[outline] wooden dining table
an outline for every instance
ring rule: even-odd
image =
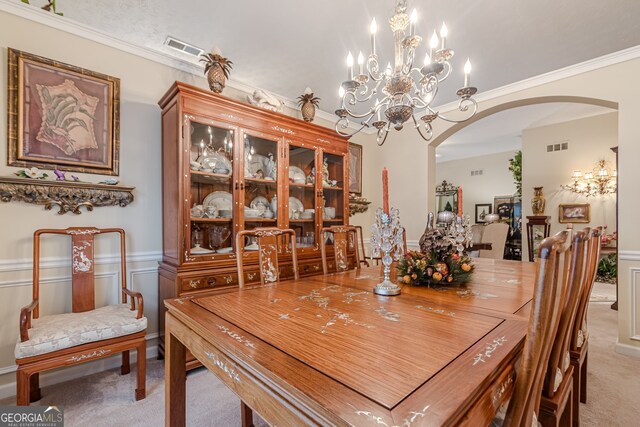
[[[207,296],[166,300],[165,364],[166,374],[166,426],[185,426],[185,357],[187,349],[269,424],[280,426],[320,425],[391,426],[487,425],[513,388],[515,362],[523,347],[534,286],[535,263],[477,258],[471,282],[455,286],[402,286],[402,295],[389,297],[374,295],[372,289],[381,279],[380,266],[241,289]],[[197,396],[208,400],[212,396]]]

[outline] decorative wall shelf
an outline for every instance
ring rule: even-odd
[[[349,196],[349,216],[352,216],[358,213],[363,213],[368,210],[368,206],[371,202],[366,200],[366,198],[350,193]]]
[[[92,211],[94,207],[107,206],[119,206],[124,207],[130,204],[134,199],[132,192],[135,187],[129,187],[81,182],[59,181],[51,181],[36,179],[5,177],[0,177],[0,198],[3,202],[20,201],[44,206],[46,210],[50,210],[55,206],[59,207],[58,214],[64,214],[70,212],[81,215],[81,207],[85,207],[88,211]]]

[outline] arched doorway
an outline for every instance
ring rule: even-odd
[[[434,149],[429,152],[435,154],[435,147],[439,146],[460,131],[479,121],[506,111],[540,104],[563,103],[580,104],[601,107],[603,112],[598,114],[604,114],[608,111],[614,118],[613,126],[616,130],[614,137],[614,142],[601,150],[613,157],[610,163],[613,168],[617,168],[615,161],[615,155],[608,150],[612,147],[617,145],[617,117],[618,103],[596,98],[569,96],[545,96],[520,99],[507,102],[481,110],[470,120],[463,123],[455,124],[438,134],[431,144]],[[616,216],[613,225],[617,226],[618,220],[617,198],[611,197],[609,201],[609,217]],[[551,215],[556,224],[556,229],[567,225],[558,225],[557,211],[559,206],[555,205],[552,211],[547,211],[546,215]],[[592,199],[586,201],[591,203],[594,211],[601,208],[601,201]],[[602,153],[592,153],[594,165]],[[560,185],[548,189],[552,192],[560,193]],[[523,204],[528,204],[531,196],[526,194],[523,198]],[[572,170],[561,171],[565,174],[568,182]],[[600,225],[601,221],[595,218],[592,225]],[[610,229],[606,232],[611,233],[616,230],[610,223]],[[465,212],[472,213],[469,207],[465,207]],[[441,181],[437,180],[431,185],[435,186]],[[435,164],[435,160],[430,158],[431,164]],[[576,227],[580,228],[583,224],[577,224]]]

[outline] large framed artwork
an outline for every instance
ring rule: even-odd
[[[559,207],[559,223],[590,223],[590,204],[560,204]]]
[[[354,193],[358,195],[362,195],[362,151],[363,147],[357,144],[349,143],[349,192]]]
[[[119,148],[120,82],[117,78],[17,50],[8,48],[9,73],[8,78],[8,166],[34,167],[110,175],[119,175]]]

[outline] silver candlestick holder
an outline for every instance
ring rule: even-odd
[[[390,281],[390,278],[392,261],[401,259],[404,252],[403,228],[400,224],[399,217],[399,211],[395,208],[391,208],[389,215],[379,207],[376,211],[376,220],[371,229],[371,241],[373,256],[378,258],[382,253],[383,273],[383,281],[375,286],[372,291],[376,294],[387,296],[399,295],[402,289]]]

